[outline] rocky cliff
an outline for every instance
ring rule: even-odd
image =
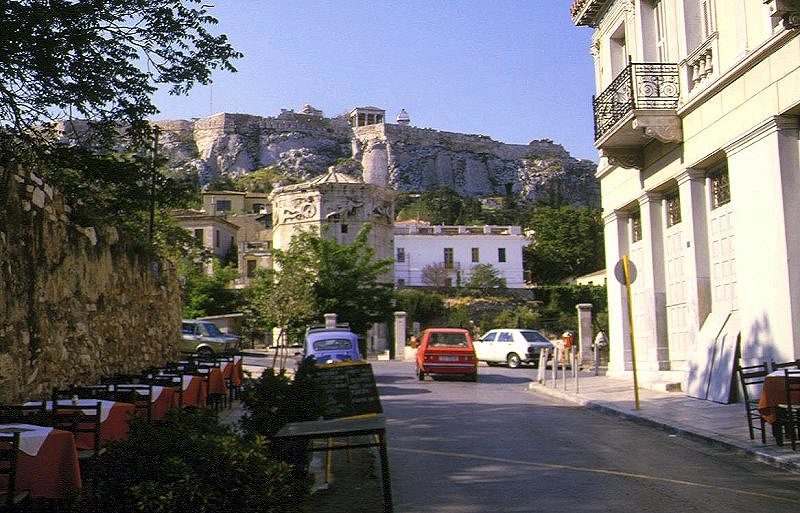
[[[69,210],[56,190],[28,171],[0,167],[0,311],[0,402],[48,397],[53,386],[65,387],[74,384],[93,384],[102,376],[135,371],[176,359],[180,330],[180,289],[176,273],[168,262],[156,261],[138,252],[110,227],[83,227],[72,224],[66,217]]]
[[[405,125],[384,123],[352,128],[344,116],[328,118],[317,115],[285,111],[276,117],[221,113],[210,117],[191,121],[160,121],[162,149],[177,170],[198,172],[202,184],[222,175],[236,176],[270,166],[287,175],[307,179],[317,176],[333,165],[353,173],[361,173],[366,181],[404,192],[443,187],[451,188],[463,195],[482,197],[512,193],[524,200],[532,201],[556,192],[575,204],[599,206],[599,185],[594,176],[596,164],[590,161],[574,159],[559,145],[547,140],[536,140],[527,145],[504,144],[485,136],[446,132]]]

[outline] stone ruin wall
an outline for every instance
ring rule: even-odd
[[[57,191],[29,171],[0,167],[0,185],[3,210],[0,214],[0,378],[0,403],[48,397],[53,387],[96,383],[101,376],[133,372],[175,360],[180,332],[180,289],[176,271],[169,262],[153,260],[133,250],[112,227],[80,227],[68,221],[69,206],[65,205]]]

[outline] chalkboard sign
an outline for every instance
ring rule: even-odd
[[[318,379],[324,394],[322,412],[324,418],[336,418],[370,414],[382,413],[382,408],[372,368],[369,363],[361,361],[328,364],[319,366],[317,370]]]

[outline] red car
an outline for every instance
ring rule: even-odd
[[[476,357],[471,335],[468,330],[455,328],[431,328],[424,331],[421,336],[416,358],[416,369],[419,380],[424,380],[426,374],[451,375],[461,375],[470,381],[477,381],[477,368],[478,362]]]

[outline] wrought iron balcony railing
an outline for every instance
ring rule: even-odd
[[[633,110],[641,109],[662,110],[673,110],[677,108],[680,93],[678,64],[662,63],[631,63],[622,71],[602,93],[593,99],[595,130],[595,141],[599,140],[606,133],[620,120]]]

